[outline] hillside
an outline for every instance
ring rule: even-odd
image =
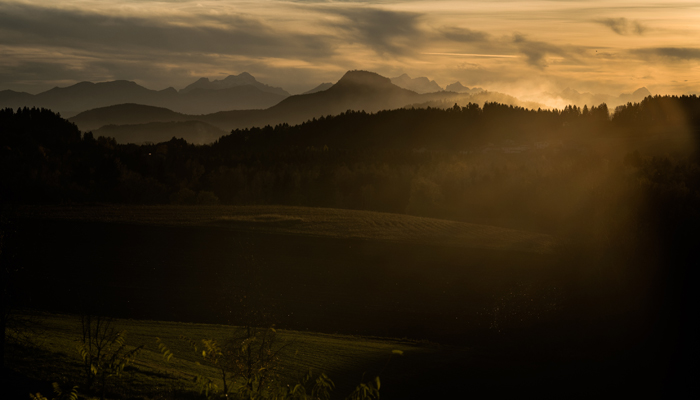
[[[228,88],[216,89],[209,89],[195,88],[183,94],[179,94],[180,98],[179,105],[173,108],[174,110],[190,114],[208,114],[214,112],[232,110],[265,109],[278,103],[290,95],[263,90],[253,85],[240,85]]]
[[[152,122],[143,124],[127,125],[107,125],[93,131],[95,137],[103,136],[114,138],[117,143],[124,144],[129,143],[142,144],[148,142],[155,143],[166,142],[173,138],[183,139],[190,143],[199,145],[211,143],[217,140],[228,133],[209,124],[199,121],[171,121],[169,122]]]
[[[333,83],[327,82],[323,83],[322,83],[315,87],[307,91],[302,93],[303,94],[309,94],[326,90],[333,86]]]
[[[340,239],[358,239],[374,241],[388,241],[400,243],[419,243],[427,245],[528,252],[546,254],[552,251],[555,241],[548,235],[491,226],[405,215],[358,210],[281,206],[222,206],[200,207],[178,206],[105,206],[96,207],[50,206],[34,206],[22,208],[19,215],[34,219],[51,219],[87,222],[139,224],[162,226],[215,227],[233,231],[320,237]]]
[[[84,132],[95,130],[101,127],[109,125],[124,125],[143,124],[155,122],[161,122],[184,121],[191,120],[191,116],[175,112],[169,109],[158,107],[130,103],[92,109],[81,113],[68,120],[74,123]]]
[[[102,311],[119,317],[221,323],[234,319],[239,323],[252,322],[262,314],[279,328],[451,341],[484,334],[489,315],[482,312],[493,306],[494,296],[513,289],[517,282],[545,279],[554,258],[552,254],[553,239],[546,235],[471,224],[362,211],[271,206],[223,207],[58,206],[18,208],[18,256],[33,267],[27,272],[36,278],[29,281],[37,295],[28,300],[34,307],[59,312],[75,312],[86,292]],[[59,259],[71,269],[55,268],[50,260]],[[99,277],[90,273],[99,264]],[[361,286],[363,296],[355,295]]]

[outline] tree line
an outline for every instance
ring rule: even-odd
[[[82,132],[57,114],[45,109],[0,109],[0,195],[3,203],[77,203],[92,202],[141,204],[279,204],[373,210],[496,224],[552,231],[574,212],[578,199],[600,184],[609,168],[622,170],[622,159],[633,147],[602,148],[596,144],[612,138],[631,138],[640,145],[664,132],[661,143],[672,142],[678,131],[696,137],[700,126],[700,100],[695,96],[650,96],[640,103],[621,105],[611,115],[606,105],[587,107],[568,106],[561,110],[532,110],[495,103],[458,105],[451,108],[402,109],[372,113],[349,111],[336,116],[321,117],[295,126],[284,124],[233,131],[211,145],[195,146],[179,138],[156,144],[117,144],[113,139]],[[650,162],[643,148],[634,165]],[[651,179],[648,168],[637,168],[641,179]]]

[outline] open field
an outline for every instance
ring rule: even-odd
[[[298,382],[309,369],[317,373],[326,372],[336,384],[336,394],[346,396],[360,381],[368,381],[381,373],[385,385],[394,386],[390,393],[415,378],[416,370],[427,364],[445,363],[444,357],[452,359],[466,355],[467,350],[425,342],[380,338],[373,338],[278,330],[280,343],[286,345],[281,360],[281,377],[288,383]],[[126,331],[127,343],[132,346],[145,346],[113,390],[120,396],[156,396],[165,393],[169,396],[195,397],[196,389],[192,381],[196,374],[215,380],[221,388],[221,378],[217,370],[203,363],[202,359],[181,336],[187,337],[199,342],[203,339],[214,339],[222,344],[237,328],[232,326],[182,323],[174,322],[117,319],[114,323],[117,329]],[[30,336],[33,348],[13,347],[9,361],[17,371],[40,382],[58,381],[81,385],[80,357],[76,349],[80,336],[80,320],[78,316],[40,313],[29,316],[35,327]],[[157,348],[156,337],[160,338],[173,351],[174,356],[168,363]],[[18,390],[42,390],[42,384],[30,384]],[[402,350],[403,356],[392,355],[392,350]],[[23,358],[29,352],[35,359]]]
[[[569,297],[554,239],[546,235],[464,223],[371,212],[291,207],[185,207],[64,206],[18,208],[15,259],[25,267],[19,286],[25,306],[57,313],[97,312],[119,318],[120,327],[127,330],[130,345],[146,344],[147,349],[131,371],[129,387],[140,394],[184,390],[182,383],[198,371],[194,356],[178,338],[181,334],[196,339],[225,337],[231,326],[246,324],[265,326],[273,323],[295,347],[295,358],[286,361],[285,378],[291,380],[309,369],[327,372],[338,384],[338,393],[347,393],[363,377],[381,374],[383,399],[446,398],[468,386],[473,395],[516,394],[524,391],[573,394],[586,391],[581,382],[597,381],[590,391],[616,386],[618,359],[598,359],[607,349],[580,346],[570,340],[587,335],[581,324],[560,310]],[[76,317],[42,314],[39,346],[18,357],[20,370],[30,371],[37,359],[44,365],[39,380],[70,379],[51,370],[77,369],[74,336]],[[171,345],[179,361],[166,365],[155,350],[156,335]],[[405,351],[384,369],[393,348]],[[624,365],[645,365],[624,359]]]
[[[24,218],[33,219],[46,219],[66,221],[124,223],[154,226],[191,227],[218,227],[233,231],[308,236],[343,239],[362,239],[458,247],[541,253],[550,253],[555,242],[549,235],[483,225],[453,221],[359,210],[280,206],[178,206],[170,205],[148,206],[105,205],[91,206],[67,206],[26,206],[18,208],[18,214]]]
[[[508,346],[508,340],[488,345],[481,343],[466,343],[462,345],[444,345],[426,341],[304,332],[277,329],[281,343],[287,346],[282,354],[280,374],[282,380],[289,383],[299,382],[302,376],[311,369],[316,374],[324,372],[337,384],[332,399],[343,399],[359,382],[368,382],[378,375],[382,381],[381,395],[382,399],[453,398],[457,392],[479,397],[510,396],[526,393],[536,393],[546,397],[582,398],[604,390],[608,393],[631,393],[640,389],[618,385],[636,373],[635,369],[626,369],[630,360],[624,359],[611,360],[601,359],[595,354],[544,354]],[[142,320],[116,319],[114,323],[117,329],[124,330],[130,348],[143,345],[143,349],[121,377],[111,379],[107,398],[148,399],[192,399],[204,397],[198,393],[192,379],[197,375],[212,379],[221,387],[219,371],[203,362],[181,335],[201,343],[201,339],[214,339],[222,344],[238,327],[224,325]],[[85,387],[77,347],[80,336],[80,318],[74,315],[39,313],[24,314],[31,319],[33,327],[29,334],[30,345],[10,345],[7,361],[13,372],[4,383],[4,393],[24,399],[26,392],[51,394],[51,382],[60,382],[65,390],[75,385]],[[167,362],[157,348],[156,336],[166,343],[175,356]],[[392,354],[393,350],[400,350],[403,354]],[[640,359],[639,365],[644,367],[644,360]],[[647,390],[657,389],[653,384]]]
[[[102,311],[118,317],[213,323],[274,323],[288,329],[462,342],[465,336],[485,334],[494,320],[494,310],[507,294],[524,295],[547,282],[555,258],[548,249],[552,241],[549,236],[484,226],[379,213],[339,210],[278,207],[92,207],[84,208],[38,208],[17,227],[20,240],[19,258],[30,267],[26,286],[36,288],[27,302],[41,308],[59,312],[79,312],[88,302]],[[557,294],[549,292],[537,301],[552,302]]]

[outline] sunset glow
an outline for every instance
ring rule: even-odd
[[[696,1],[486,1],[389,1],[367,2],[323,1],[118,1],[73,0],[57,3],[53,1],[0,1],[0,88],[34,93],[83,81],[131,80],[151,89],[181,88],[200,77],[219,78],[246,71],[262,81],[298,94],[323,82],[336,82],[347,69],[370,70],[391,78],[407,72],[411,77],[425,76],[443,86],[455,82],[520,96],[528,100],[547,101],[547,95],[569,87],[582,92],[617,94],[646,86],[654,94],[686,94],[700,92],[700,4]]]

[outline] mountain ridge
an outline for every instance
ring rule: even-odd
[[[264,109],[234,110],[224,111],[203,115],[186,115],[185,118],[206,122],[225,130],[255,126],[273,125],[281,123],[297,124],[316,117],[340,113],[349,110],[363,110],[367,112],[375,112],[384,109],[399,108],[413,103],[447,97],[455,97],[456,93],[443,93],[438,96],[430,95],[423,95],[399,87],[391,83],[390,79],[375,73],[366,71],[348,71],[338,82],[325,91],[290,96],[271,107]],[[125,113],[126,108],[110,106],[98,110],[88,110],[69,119],[74,122],[83,130],[93,130],[105,125],[145,123],[140,117],[137,123],[132,116]],[[148,122],[168,122],[161,112],[155,120]],[[182,120],[179,115],[176,120]],[[144,109],[142,113],[149,111]]]
[[[472,88],[466,87],[461,84],[462,83],[458,81],[446,86],[445,90],[447,91],[451,91],[459,93],[467,93],[474,94],[479,93],[485,91],[484,89],[477,87]]]
[[[314,88],[300,94],[309,94],[327,90],[328,89],[332,86],[333,86],[333,83],[329,82],[324,82],[315,87]]]
[[[422,94],[444,91],[445,89],[443,88],[433,80],[430,80],[426,77],[409,78],[411,77],[405,73],[395,78],[391,78],[391,82],[396,85],[405,89],[411,90],[417,93]]]
[[[274,87],[260,82],[252,75],[246,72],[243,72],[238,75],[230,75],[223,79],[211,81],[207,78],[204,77],[199,79],[193,83],[180,90],[179,93],[187,93],[196,89],[205,89],[214,90],[229,89],[238,86],[252,85],[262,91],[287,97],[291,94],[279,87]]]
[[[150,106],[163,107],[179,112],[191,114],[204,114],[233,109],[262,109],[270,107],[290,95],[281,88],[274,88],[259,82],[251,77],[255,84],[238,84],[218,89],[196,88],[181,93],[171,87],[161,90],[148,89],[132,81],[122,80],[95,82],[84,81],[65,87],[56,87],[35,95],[8,90],[0,91],[0,108],[34,107],[51,109],[67,117],[71,117],[90,109],[128,103],[136,103]]]
[[[648,96],[654,95],[645,87],[642,87],[637,89],[631,93],[622,93],[618,96],[605,94],[585,92],[581,93],[571,87],[567,87],[559,93],[547,93],[552,97],[561,99],[570,104],[573,104],[582,107],[585,105],[597,105],[605,102],[609,107],[614,107],[632,102],[633,103],[639,102]]]
[[[241,128],[260,127],[286,123],[292,125],[329,115],[335,115],[351,110],[371,113],[385,110],[402,108],[422,104],[440,107],[451,106],[455,103],[465,104],[473,100],[480,102],[498,98],[505,98],[516,105],[526,105],[514,98],[497,93],[481,92],[478,97],[446,91],[424,94],[420,94],[393,84],[390,79],[373,72],[358,70],[349,71],[335,84],[323,91],[290,96],[273,106],[266,109],[248,110],[232,110],[200,115],[188,115],[161,109],[149,122],[142,116],[148,113],[150,109],[144,109],[139,111],[120,106],[114,106],[84,112],[69,119],[85,131],[97,129],[105,125],[130,125],[151,122],[166,122],[188,120],[193,120],[205,122],[225,131]],[[136,119],[132,114],[139,115]]]

